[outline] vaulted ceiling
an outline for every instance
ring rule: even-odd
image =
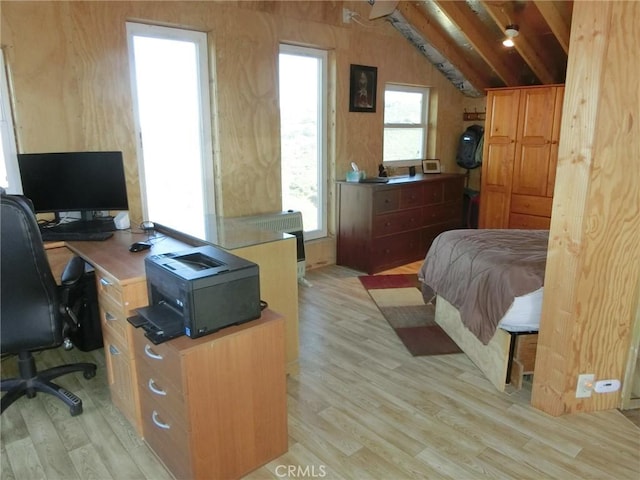
[[[573,0],[456,0],[399,1],[369,0],[371,5],[370,19],[385,18],[414,45],[448,78],[465,94],[472,97],[484,95],[485,88],[564,83],[566,70]],[[515,45],[510,48],[503,45],[506,26],[516,24],[520,33],[513,39]]]

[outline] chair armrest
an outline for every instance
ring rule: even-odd
[[[74,256],[66,265],[61,277],[61,283],[62,287],[67,288],[74,286],[80,279],[84,273],[85,269],[85,261],[80,257]]]

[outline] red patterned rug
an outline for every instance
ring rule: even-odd
[[[399,274],[397,275],[382,275],[360,276],[359,279],[385,318],[392,327],[405,346],[413,356],[439,355],[455,353],[462,353],[459,348],[435,322],[435,297],[426,305],[421,291],[421,285],[416,275]]]

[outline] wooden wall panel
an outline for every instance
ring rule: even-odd
[[[438,109],[437,126],[433,131],[432,154],[441,159],[448,171],[456,171],[455,152],[462,123],[462,94],[384,19],[377,20],[369,27],[342,23],[342,5],[367,18],[370,7],[366,2],[154,2],[57,2],[2,2],[0,40],[6,52],[15,106],[19,151],[39,151],[114,148],[124,152],[132,225],[142,219],[125,28],[126,20],[195,29],[209,33],[211,52],[212,88],[215,116],[213,123],[218,130],[214,150],[218,213],[228,217],[280,210],[279,120],[277,82],[277,54],[280,41],[328,49],[331,60],[331,94],[335,101],[330,110],[331,172],[328,184],[332,209],[330,226],[333,231],[334,180],[343,178],[353,160],[373,175],[381,158],[383,84],[387,81],[433,86]],[[348,113],[349,65],[353,63],[378,66],[378,108],[376,114]]]
[[[594,373],[597,379],[623,379],[638,293],[635,288],[640,274],[640,252],[637,235],[640,230],[640,178],[638,166],[640,143],[637,126],[640,121],[640,78],[637,74],[640,52],[635,25],[640,21],[640,4],[633,2],[577,2],[574,6],[569,60],[545,284],[545,294],[532,396],[532,405],[552,414],[617,408],[620,404],[620,392],[593,395],[585,399],[575,399],[577,374]]]

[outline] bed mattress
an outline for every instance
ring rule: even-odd
[[[462,322],[485,346],[493,336],[497,328],[515,332],[536,331],[539,324],[542,300],[544,274],[548,241],[548,231],[535,230],[497,229],[476,230],[464,229],[443,232],[434,239],[418,274],[420,280],[458,309]]]
[[[515,298],[513,303],[498,324],[498,327],[509,332],[531,332],[538,331],[540,322],[544,287],[540,288],[530,293]]]

